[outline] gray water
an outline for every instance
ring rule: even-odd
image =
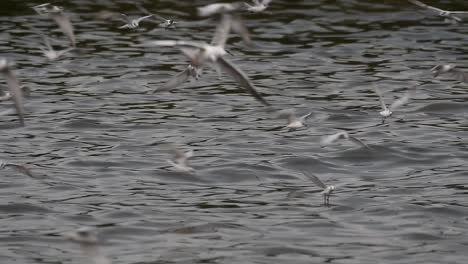
[[[0,263],[90,263],[81,253],[79,246],[64,240],[60,234],[83,226],[96,227],[103,240],[102,250],[116,263],[466,263],[468,240],[468,207],[467,86],[448,77],[432,78],[429,69],[438,63],[455,63],[462,68],[467,67],[468,22],[454,25],[405,1],[391,0],[273,1],[267,14],[244,16],[257,47],[248,47],[235,35],[227,42],[233,62],[246,72],[268,102],[280,109],[294,108],[300,114],[313,111],[305,129],[285,130],[286,120],[278,119],[224,74],[220,79],[215,70],[207,68],[199,81],[188,82],[174,91],[152,94],[153,90],[186,67],[188,61],[177,49],[168,47],[144,48],[135,45],[144,41],[161,39],[210,40],[216,23],[197,18],[195,8],[213,1],[142,1],[147,9],[179,21],[178,30],[165,30],[145,21],[137,30],[120,30],[121,22],[95,19],[99,11],[123,12],[129,15],[141,15],[129,1],[92,0],[53,2],[65,7],[75,25],[79,48],[59,61],[48,63],[38,49],[42,40],[32,30],[43,31],[58,39],[57,48],[67,47],[66,39],[50,19],[36,15],[29,7],[42,2],[3,0],[0,4],[0,56],[16,61],[15,74],[32,92],[26,100],[26,125],[20,128],[15,114],[0,117],[1,159],[26,165],[35,173],[33,178],[8,169],[0,170]],[[383,124],[379,115],[380,105],[371,83],[380,87],[388,103],[401,96],[412,86],[418,86],[414,97]],[[191,163],[197,172],[190,174],[173,172],[165,160],[172,158],[166,146],[171,143],[196,151]],[[328,207],[324,206],[319,188],[301,174],[300,170],[310,171],[327,183],[338,185]],[[370,146],[370,151],[345,140],[326,146],[319,144],[322,136],[346,130]],[[451,0],[431,3],[449,10],[468,10],[466,2]],[[1,102],[1,111],[11,108],[12,102]],[[0,87],[5,88],[4,78],[0,79]]]

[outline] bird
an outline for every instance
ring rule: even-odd
[[[379,88],[374,84],[373,86],[376,93],[379,97],[382,109],[379,113],[382,118],[382,122],[383,121],[388,117],[390,117],[393,113],[393,111],[405,104],[409,101],[410,97],[414,91],[415,90],[415,86],[409,89],[410,90],[403,95],[403,96],[396,100],[388,107],[386,105],[384,101],[383,97]]]
[[[11,69],[11,64],[6,58],[0,58],[0,72],[5,76],[7,84],[9,91],[12,96],[17,114],[18,114],[21,126],[25,125],[24,124],[24,116],[23,95],[22,90],[20,87],[19,82],[17,78],[14,74]]]
[[[79,244],[81,248],[83,254],[92,259],[94,264],[112,264],[108,257],[101,253],[100,248],[100,243],[99,239],[95,230],[89,227],[82,227],[76,230],[64,233],[63,236],[66,239]]]
[[[468,11],[451,11],[445,10],[428,5],[420,1],[416,0],[406,0],[420,7],[433,11],[437,12],[439,16],[449,19],[452,23],[457,23],[462,21],[463,20],[459,17],[454,15],[455,14],[468,14]]]
[[[260,102],[268,107],[270,105],[257,91],[255,87],[248,78],[245,73],[224,57],[227,53],[224,48],[229,32],[231,25],[231,21],[229,15],[224,15],[222,21],[218,26],[212,41],[210,45],[204,42],[171,40],[160,40],[147,42],[142,46],[165,46],[178,47],[186,56],[190,58],[192,67],[201,68],[207,63],[211,64],[222,69]]]
[[[166,160],[173,168],[175,171],[188,173],[196,171],[193,169],[195,168],[190,167],[188,161],[189,158],[193,157],[194,153],[194,151],[192,150],[185,152],[175,147],[172,148],[172,149],[174,153],[174,161],[172,160]]]
[[[64,55],[65,54],[75,49],[75,47],[71,47],[61,50],[58,51],[54,50],[49,41],[47,37],[43,36],[45,47],[40,47],[40,49],[44,55],[48,60],[49,61],[54,61],[58,59]]]
[[[272,0],[252,0],[253,5],[246,3],[246,2],[244,3],[246,7],[247,11],[251,12],[252,13],[259,13],[264,11],[268,6],[271,1]]]
[[[119,29],[125,29],[123,28],[133,29],[138,27],[140,22],[153,16],[154,15],[148,15],[140,17],[134,19],[130,19],[127,15],[123,14],[120,15],[125,19],[127,23],[119,27]]]
[[[30,170],[26,167],[22,165],[11,163],[10,163],[3,161],[0,160],[0,169],[8,168],[12,168],[28,176],[33,177],[33,176]]]
[[[32,7],[39,15],[47,15],[56,22],[56,23],[69,40],[72,47],[76,47],[76,38],[75,38],[73,26],[68,16],[63,12],[63,8],[56,6],[52,5],[48,3],[43,4]]]
[[[300,117],[296,116],[295,111],[292,109],[287,109],[279,112],[279,116],[281,117],[286,116],[288,120],[288,124],[285,126],[288,128],[295,129],[304,127],[305,125],[304,123],[306,119],[312,115],[312,112],[310,112]]]
[[[332,143],[340,139],[345,139],[350,140],[350,141],[368,149],[369,149],[369,146],[362,141],[353,136],[349,135],[349,133],[345,131],[343,131],[330,135],[322,137],[321,144],[323,145],[327,145]]]
[[[447,73],[451,76],[462,82],[468,83],[468,72],[465,72],[456,68],[456,65],[452,64],[445,64],[443,65],[437,65],[432,68],[430,70],[433,75],[434,78],[438,77],[439,75]]]
[[[318,177],[314,175],[309,172],[302,170],[301,172],[315,184],[322,189],[321,194],[323,194],[324,200],[324,206],[330,206],[329,200],[331,195],[335,190],[335,186],[333,185],[327,185],[322,182]]]
[[[197,80],[201,77],[202,69],[201,67],[197,67],[190,64],[189,64],[185,70],[179,73],[169,80],[164,84],[153,91],[154,94],[154,92],[167,91],[173,89],[180,85],[186,81],[191,77]]]

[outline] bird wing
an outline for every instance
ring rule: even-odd
[[[216,4],[212,4],[198,8],[198,15],[204,17],[213,15],[219,13],[225,13],[232,12],[238,10],[243,7],[242,3],[214,3]]]
[[[407,0],[410,2],[423,8],[433,10],[439,12],[443,12],[446,11],[432,6],[430,6],[421,2],[417,0]]]
[[[145,15],[147,16],[143,16],[136,19],[135,20],[137,24],[141,22],[143,20],[151,17],[154,15]]]
[[[271,106],[270,105],[256,90],[254,86],[243,72],[228,60],[223,57],[219,57],[216,61],[216,64],[235,80],[244,88],[255,97],[258,101],[267,106]]]
[[[190,76],[190,69],[187,67],[185,70],[179,73],[164,84],[155,90],[154,91],[154,92],[163,91],[167,91],[177,87],[178,86],[186,81],[187,81]]]
[[[373,87],[375,91],[379,98],[381,105],[381,107],[383,111],[387,111],[388,109],[384,101],[383,97],[379,88],[374,84],[373,83]]]
[[[238,15],[234,15],[232,18],[231,25],[232,30],[241,36],[242,40],[248,45],[252,45],[252,41],[248,30],[242,18]]]
[[[206,43],[201,42],[189,41],[166,40],[158,40],[156,41],[149,41],[144,43],[143,46],[170,46],[182,48],[190,48],[205,49],[206,47]]]
[[[312,115],[312,112],[309,113],[298,118],[301,122],[305,121],[306,119]]]
[[[400,107],[408,102],[411,96],[415,90],[415,87],[413,87],[408,91],[401,97],[393,102],[389,107],[391,111]]]
[[[326,188],[326,185],[316,176],[307,171],[301,170],[302,173],[314,183],[318,186],[324,189]]]
[[[452,69],[452,75],[459,81],[463,82],[468,83],[468,72],[464,72],[458,69]]]
[[[24,117],[23,96],[22,91],[21,89],[18,81],[16,77],[9,68],[5,69],[5,76],[7,83],[8,88],[10,92],[12,95],[15,107],[20,120],[21,125],[24,125]]]
[[[232,20],[230,15],[228,14],[224,14],[221,16],[221,20],[220,22],[216,28],[216,31],[211,42],[212,45],[217,46],[224,47],[227,40],[229,36],[229,34],[231,27],[231,22]]]
[[[352,142],[368,149],[370,149],[369,146],[362,141],[353,136],[348,136],[348,139]]]
[[[120,16],[124,21],[125,22],[128,24],[130,24],[132,20],[125,14],[121,13],[119,13]],[[123,27],[122,25],[121,29]]]
[[[345,134],[342,134],[347,132],[339,132],[334,134],[322,137],[321,143],[324,145],[326,145],[330,144],[334,142]]]
[[[62,12],[57,12],[55,13],[51,13],[51,16],[56,23],[57,23],[59,27],[62,31],[69,39],[71,43],[71,44],[74,48],[76,45],[76,41],[74,33],[73,26],[69,18]]]

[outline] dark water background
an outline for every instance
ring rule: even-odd
[[[81,254],[78,246],[64,241],[59,233],[83,226],[96,226],[105,241],[103,250],[117,263],[466,263],[468,242],[468,208],[467,85],[446,78],[432,79],[428,69],[438,63],[453,63],[468,69],[468,21],[455,26],[405,1],[343,0],[272,1],[270,13],[244,16],[258,47],[246,47],[236,35],[228,41],[228,49],[234,54],[233,61],[246,72],[269,102],[282,109],[295,108],[299,113],[314,112],[307,128],[293,131],[284,128],[285,120],[277,119],[227,77],[219,80],[215,70],[207,70],[200,81],[189,83],[171,92],[152,94],[152,90],[186,67],[188,60],[173,48],[143,48],[134,46],[144,40],[173,39],[210,40],[216,23],[197,18],[195,8],[213,1],[141,1],[148,10],[179,21],[178,30],[168,31],[143,22],[137,30],[120,30],[121,22],[95,19],[98,11],[114,11],[136,16],[140,14],[130,1],[89,0],[52,3],[64,6],[74,22],[79,49],[61,60],[51,63],[45,61],[38,49],[41,39],[30,28],[44,31],[61,40],[55,47],[65,47],[66,41],[52,20],[37,15],[29,7],[43,2],[2,0],[0,4],[0,56],[14,59],[19,80],[33,91],[26,101],[26,127],[17,127],[16,115],[0,116],[1,159],[28,164],[37,177],[30,178],[11,170],[0,170],[0,263],[89,263]],[[372,90],[372,81],[382,89],[388,102],[399,97],[412,85],[418,86],[413,99],[384,124],[380,123],[378,98]],[[192,163],[196,170],[194,174],[172,172],[165,161],[170,155],[164,145],[174,143],[196,151]],[[329,184],[340,185],[328,208],[323,206],[320,190],[300,173],[300,169],[309,170]],[[343,140],[331,146],[320,146],[320,137],[346,129],[367,143],[370,151]],[[467,1],[430,1],[430,3],[450,10],[468,10]],[[1,102],[1,111],[11,107],[11,102]]]

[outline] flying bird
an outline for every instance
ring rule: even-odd
[[[406,92],[403,96],[396,100],[388,107],[386,105],[384,101],[383,97],[379,88],[374,84],[373,86],[376,93],[379,97],[382,109],[379,113],[383,120],[384,122],[385,118],[386,118],[391,116],[395,110],[408,102],[415,89],[415,87],[410,88],[408,92]]]
[[[208,44],[204,42],[189,41],[167,40],[150,41],[143,45],[156,46],[165,46],[178,47],[182,52],[185,55],[191,60],[190,64],[194,67],[198,68],[202,68],[206,63],[211,64],[221,69],[229,75],[245,89],[255,97],[258,101],[267,106],[271,105],[257,92],[255,87],[248,78],[245,73],[224,57],[227,53],[224,48],[229,32],[231,25],[231,20],[228,15],[224,15],[222,22],[218,27],[214,37],[212,43]]]
[[[325,206],[329,206],[330,205],[329,200],[331,195],[334,191],[335,190],[335,186],[331,185],[327,185],[322,182],[318,177],[314,175],[309,172],[305,171],[300,171],[315,184],[322,189],[321,194],[323,194],[324,200],[324,204]]]
[[[12,73],[10,62],[3,58],[1,58],[0,61],[0,72],[5,76],[7,84],[9,91],[12,96],[16,110],[17,113],[19,117],[20,123],[23,127],[24,123],[24,116],[23,95],[22,90],[20,87],[19,82],[15,75]]]
[[[192,150],[185,152],[175,147],[173,148],[174,156],[174,160],[166,160],[174,169],[175,171],[188,173],[196,171],[193,169],[195,168],[190,167],[188,161],[189,158],[193,157],[194,153],[194,151]]]

